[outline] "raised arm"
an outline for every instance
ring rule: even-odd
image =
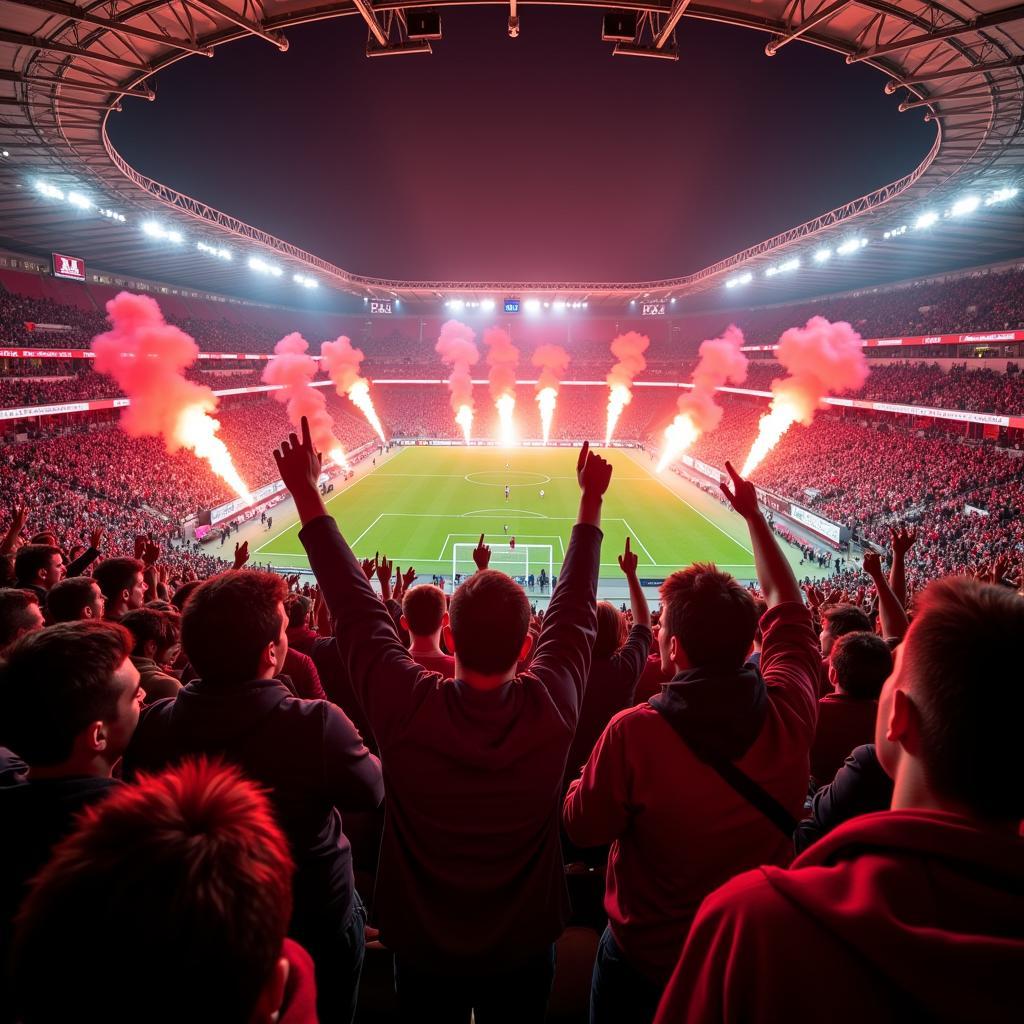
[[[651,628],[651,615],[648,603],[644,594],[637,574],[638,556],[631,551],[631,541],[627,536],[623,555],[618,556],[618,563],[627,580],[634,625]]]
[[[802,602],[801,592],[792,568],[783,553],[759,507],[754,485],[740,477],[728,460],[725,466],[732,479],[733,490],[724,482],[719,486],[734,509],[746,522],[751,539],[756,571],[761,588],[769,608],[785,602]]]
[[[26,506],[15,506],[12,511],[12,519],[7,532],[0,542],[0,554],[8,554],[13,552],[17,542],[26,522],[28,510]]]
[[[883,572],[879,553],[870,550],[865,553],[863,560],[864,571],[870,576],[875,586],[879,601],[879,617],[884,639],[902,639],[909,628],[909,621],[902,604],[897,598]]]
[[[897,600],[905,610],[907,604],[905,561],[906,553],[916,541],[918,532],[909,528],[893,528],[891,532],[892,548],[892,561],[889,578],[889,584]]]

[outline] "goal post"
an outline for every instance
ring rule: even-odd
[[[489,543],[491,551],[490,568],[503,572],[515,579],[526,581],[531,574],[537,579],[543,569],[549,581],[553,574],[554,556],[554,546],[549,544],[516,543],[514,547],[507,542]],[[458,576],[464,579],[476,571],[473,553],[478,544],[466,542],[455,542],[453,548],[452,579]]]

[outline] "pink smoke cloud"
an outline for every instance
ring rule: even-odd
[[[628,388],[635,376],[646,367],[646,360],[643,354],[651,344],[649,338],[634,331],[615,337],[610,346],[612,354],[616,356],[618,361],[607,374],[607,381],[610,387],[622,386]]]
[[[516,373],[519,357],[519,351],[506,331],[500,328],[489,328],[484,334],[484,342],[488,349],[486,358],[489,368],[489,383],[492,397],[496,399],[503,395],[515,395]]]
[[[475,334],[471,328],[456,320],[449,320],[442,327],[435,349],[445,363],[451,368],[448,382],[451,394],[451,403],[453,410],[457,411],[462,406],[473,408],[473,392],[470,368],[479,362],[479,350],[474,342]]]
[[[318,451],[327,454],[340,447],[333,433],[333,419],[326,407],[326,398],[322,389],[312,388],[311,383],[318,370],[316,360],[308,354],[309,344],[299,332],[293,332],[280,340],[275,346],[275,358],[267,362],[261,378],[265,384],[279,385],[281,389],[272,393],[276,400],[285,404],[289,421],[297,428],[305,415],[309,421],[311,437]]]
[[[692,377],[694,388],[679,398],[678,405],[680,412],[688,415],[696,428],[702,433],[715,429],[721,421],[723,410],[715,400],[716,390],[727,382],[738,385],[746,379],[748,359],[741,350],[744,343],[743,331],[731,324],[721,337],[703,341],[699,350],[699,360]]]
[[[353,385],[362,381],[359,369],[364,357],[363,351],[352,346],[350,339],[344,335],[338,337],[335,342],[326,341],[321,344],[321,360],[325,369],[333,382],[339,394],[347,394]]]
[[[538,391],[547,388],[553,388],[557,390],[564,374],[570,363],[570,355],[562,346],[547,344],[536,347],[531,357],[531,363],[540,370],[539,377],[536,387]]]

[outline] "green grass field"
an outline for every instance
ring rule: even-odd
[[[453,546],[461,543],[458,571],[472,572],[471,549],[482,531],[494,545],[508,541],[503,528],[516,539],[517,554],[496,553],[492,566],[519,575],[525,562],[524,544],[541,546],[530,552],[531,572],[547,566],[546,546],[552,549],[555,575],[559,572],[578,504],[579,493],[575,475],[575,449],[497,449],[409,447],[331,497],[326,504],[359,558],[381,552],[401,566],[413,565],[419,575],[453,575]],[[659,579],[696,560],[710,560],[742,579],[755,578],[746,527],[738,517],[692,487],[679,494],[644,468],[645,456],[635,459],[621,449],[603,453],[615,466],[603,513],[602,578],[621,578],[616,560],[628,535],[639,558],[639,576]],[[270,536],[255,552],[255,559],[278,567],[307,568],[296,524]],[[510,499],[505,501],[504,484],[510,485]]]

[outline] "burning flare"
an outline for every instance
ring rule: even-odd
[[[335,342],[323,342],[321,346],[321,361],[332,381],[339,395],[346,395],[363,414],[383,443],[387,444],[387,439],[369,393],[369,382],[359,374],[359,367],[364,358],[362,350],[353,347],[348,336],[339,336]]]
[[[616,337],[611,344],[611,352],[618,360],[606,376],[610,391],[608,403],[608,415],[605,445],[609,444],[623,410],[632,400],[631,385],[634,377],[646,367],[646,361],[643,354],[649,346],[650,342],[647,336],[632,331]]]
[[[715,400],[716,390],[728,381],[738,385],[747,378],[747,358],[741,350],[744,342],[743,333],[731,324],[721,337],[703,341],[700,347],[698,362],[694,370],[692,390],[681,396],[678,402],[679,412],[665,432],[665,441],[657,470],[661,471],[693,445],[702,434],[715,429],[721,421],[723,410]]]
[[[520,351],[514,346],[508,333],[501,328],[489,328],[484,335],[484,341],[488,348],[486,360],[489,366],[489,385],[499,417],[499,440],[503,447],[510,447],[517,444],[514,416],[516,401],[516,372]]]
[[[178,328],[166,323],[156,301],[150,297],[121,292],[106,304],[111,330],[95,337],[91,347],[95,355],[95,370],[111,375],[132,403],[124,409],[121,426],[130,437],[161,436],[170,453],[186,447],[208,462],[213,472],[220,477],[249,505],[253,499],[218,432],[220,423],[210,415],[217,408],[218,400],[210,388],[187,379],[183,372],[196,361],[199,350],[193,339]]]
[[[318,371],[316,360],[308,354],[309,344],[299,332],[293,332],[280,340],[275,346],[275,358],[268,361],[262,373],[262,382],[280,387],[273,394],[276,400],[286,404],[286,412],[291,423],[298,431],[303,415],[308,419],[312,439],[317,450],[326,453],[328,458],[347,471],[349,466],[344,449],[333,433],[334,422],[326,407],[326,397],[321,389],[311,387],[311,381]]]
[[[869,375],[869,367],[864,357],[861,336],[846,322],[831,323],[826,318],[818,316],[810,319],[805,327],[792,327],[782,334],[776,350],[776,357],[789,376],[773,380],[771,387],[773,394],[769,412],[761,417],[758,435],[740,473],[744,477],[750,476],[795,421],[809,426],[825,395],[860,388]]]
[[[467,326],[456,320],[449,320],[443,325],[435,349],[443,361],[451,367],[449,382],[451,406],[456,413],[456,422],[463,430],[466,442],[470,440],[474,406],[471,367],[479,361],[479,351],[474,343],[475,333]]]
[[[544,443],[548,444],[561,379],[570,362],[570,356],[565,349],[557,345],[540,345],[532,354],[531,363],[540,370],[537,386],[536,399],[540,411]]]
[[[499,439],[502,447],[514,447],[517,443],[514,417],[515,403],[514,395],[505,393],[496,399],[496,406],[499,417]]]

